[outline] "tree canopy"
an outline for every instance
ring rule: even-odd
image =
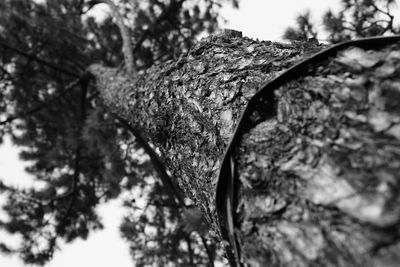
[[[2,252],[19,254],[26,263],[43,264],[51,259],[60,239],[69,242],[77,238],[87,238],[91,231],[103,228],[101,221],[95,210],[96,206],[120,195],[123,191],[131,193],[126,202],[129,212],[121,225],[121,233],[131,245],[131,253],[138,266],[151,262],[159,262],[166,265],[176,262],[183,265],[196,264],[212,261],[217,257],[214,240],[204,231],[199,235],[185,228],[181,221],[183,216],[196,223],[202,220],[194,209],[190,207],[190,201],[180,196],[170,183],[172,179],[157,163],[157,155],[135,129],[128,128],[125,122],[104,108],[86,70],[89,65],[96,63],[122,68],[124,54],[122,48],[123,40],[113,8],[108,7],[108,15],[102,20],[96,17],[96,10],[111,1],[53,0],[49,1],[8,0],[0,2],[0,128],[0,136],[9,135],[14,143],[22,147],[21,158],[32,163],[26,170],[35,177],[35,187],[23,189],[0,183],[0,191],[8,197],[3,208],[9,219],[0,222],[0,227],[10,233],[19,234],[22,240],[19,247],[11,247],[5,243],[0,243]],[[201,34],[214,32],[218,27],[219,21],[218,12],[222,4],[239,5],[235,0],[217,2],[209,0],[194,1],[174,0],[158,0],[132,1],[122,0],[113,2],[132,43],[131,51],[135,58],[135,68],[139,71],[168,60],[174,60],[183,52],[187,51]],[[147,206],[139,214],[135,203],[138,193],[148,201]],[[143,231],[146,227],[155,231]]]
[[[395,14],[397,6],[395,0],[340,0],[341,8],[337,11],[327,10],[322,18],[323,27],[327,34],[327,40],[321,40],[331,43],[337,43],[357,38],[400,33],[400,25],[395,24]],[[298,41],[305,41],[318,38],[317,26],[312,21],[310,11],[306,12],[297,16],[295,26],[288,27],[283,34],[283,39]]]

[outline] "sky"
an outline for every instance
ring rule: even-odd
[[[222,15],[229,20],[226,28],[242,31],[243,35],[252,38],[261,40],[282,41],[281,37],[286,27],[294,25],[295,17],[307,10],[311,11],[313,20],[320,29],[322,28],[322,23],[321,18],[323,13],[329,9],[336,10],[339,6],[340,0],[255,0],[240,0],[240,9],[235,9],[231,7],[224,8]]]
[[[240,0],[240,9],[236,10],[228,6],[222,10],[222,14],[228,21],[224,28],[242,31],[243,35],[249,37],[261,40],[281,41],[281,36],[285,28],[294,24],[295,16],[308,9],[313,13],[312,17],[317,25],[321,25],[321,16],[328,8],[337,9],[340,0]],[[134,266],[129,254],[128,244],[120,238],[118,227],[123,215],[123,210],[121,206],[121,200],[115,200],[107,204],[100,206],[98,210],[103,219],[105,229],[91,234],[87,241],[77,240],[70,244],[61,244],[61,251],[56,252],[52,261],[44,267],[53,267],[90,266],[103,267],[116,266],[121,267]],[[6,140],[5,144],[0,147],[0,177],[5,183],[23,187],[31,184],[32,179],[23,172],[25,164],[18,160],[18,149]],[[11,257],[0,254],[0,266],[9,267],[21,267],[25,265],[15,256]],[[10,240],[15,239],[0,231],[0,240]]]

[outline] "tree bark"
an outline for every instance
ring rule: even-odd
[[[276,102],[276,116],[262,122],[245,134],[236,150],[239,179],[239,188],[236,227],[242,263],[252,266],[392,266],[400,263],[399,225],[400,217],[400,141],[400,110],[399,45],[382,49],[378,52],[352,51],[312,67],[307,75],[288,82],[275,91]],[[256,41],[232,33],[207,37],[200,42],[187,54],[183,55],[176,61],[153,67],[133,78],[123,72],[97,65],[90,68],[105,103],[111,110],[127,120],[132,126],[141,130],[152,144],[160,150],[161,156],[172,175],[184,191],[202,211],[213,232],[221,237],[215,209],[215,189],[222,157],[245,105],[263,82],[272,78],[321,47],[309,44],[284,44]]]

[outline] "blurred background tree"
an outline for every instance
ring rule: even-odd
[[[396,7],[396,0],[341,0],[341,8],[336,12],[329,10],[324,13],[322,22],[324,29],[327,33],[327,40],[321,40],[330,43],[337,43],[357,38],[394,34],[400,33],[400,25],[395,25],[393,11]],[[284,39],[292,41],[306,41],[312,39],[317,39],[318,35],[315,24],[311,19],[311,13],[308,11],[296,17],[296,25],[293,27],[288,27],[283,34]]]
[[[11,136],[12,141],[22,149],[21,158],[31,163],[27,171],[35,177],[34,187],[27,189],[19,189],[0,182],[0,192],[6,196],[7,200],[3,207],[8,219],[0,222],[0,228],[12,234],[19,234],[22,239],[19,247],[13,247],[6,243],[0,243],[0,249],[5,253],[18,253],[26,263],[44,264],[51,259],[61,239],[69,243],[77,238],[87,238],[91,231],[102,228],[101,218],[96,214],[95,207],[119,196],[124,192],[131,192],[125,204],[129,211],[121,226],[121,233],[130,244],[132,257],[139,266],[158,261],[163,266],[174,264],[183,266],[205,264],[212,266],[214,260],[221,256],[212,236],[204,229],[184,227],[182,218],[195,223],[201,222],[201,217],[190,206],[190,202],[180,196],[173,184],[173,180],[161,166],[152,165],[150,159],[156,160],[156,155],[148,157],[146,152],[151,152],[151,147],[121,120],[105,110],[99,98],[95,87],[89,83],[89,78],[85,71],[88,65],[98,62],[109,66],[118,67],[122,61],[121,37],[114,17],[110,15],[100,19],[97,10],[105,5],[100,1],[68,0],[35,1],[27,0],[5,0],[0,2],[0,136]],[[132,38],[133,50],[139,71],[164,61],[176,59],[178,55],[188,50],[196,39],[217,29],[219,20],[218,12],[223,3],[238,6],[237,0],[216,1],[208,0],[153,0],[135,1],[121,0],[115,1]],[[147,201],[146,208],[137,208],[136,201],[141,198]]]

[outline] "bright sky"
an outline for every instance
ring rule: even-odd
[[[242,31],[244,36],[255,38],[262,40],[270,40],[279,41],[283,32],[286,27],[294,24],[294,18],[300,13],[308,9],[312,11],[314,20],[318,25],[322,25],[320,18],[323,12],[330,8],[336,9],[340,0],[240,0],[240,10],[234,10],[231,8],[225,8],[222,15],[229,21],[225,28],[233,29]],[[102,216],[105,230],[94,233],[92,233],[86,241],[78,240],[70,244],[62,244],[62,251],[56,252],[53,260],[46,267],[95,266],[100,267],[119,266],[117,267],[133,266],[133,263],[129,255],[128,246],[120,237],[118,227],[123,215],[120,201],[116,200],[99,208],[99,212]],[[23,171],[24,165],[18,161],[17,149],[6,142],[0,149],[0,179],[3,179],[7,184],[11,184],[25,186],[30,183]],[[25,265],[18,258],[5,256],[0,253],[0,266],[11,267],[20,267]],[[0,240],[7,240],[12,238],[0,232]]]
[[[322,24],[321,18],[322,14],[329,8],[333,10],[337,9],[339,6],[340,0],[259,0],[240,0],[240,9],[225,8],[222,15],[229,20],[226,28],[242,31],[244,36],[262,40],[281,41],[281,37],[285,28],[294,24],[297,15],[307,10],[311,10],[313,20],[320,28]]]

